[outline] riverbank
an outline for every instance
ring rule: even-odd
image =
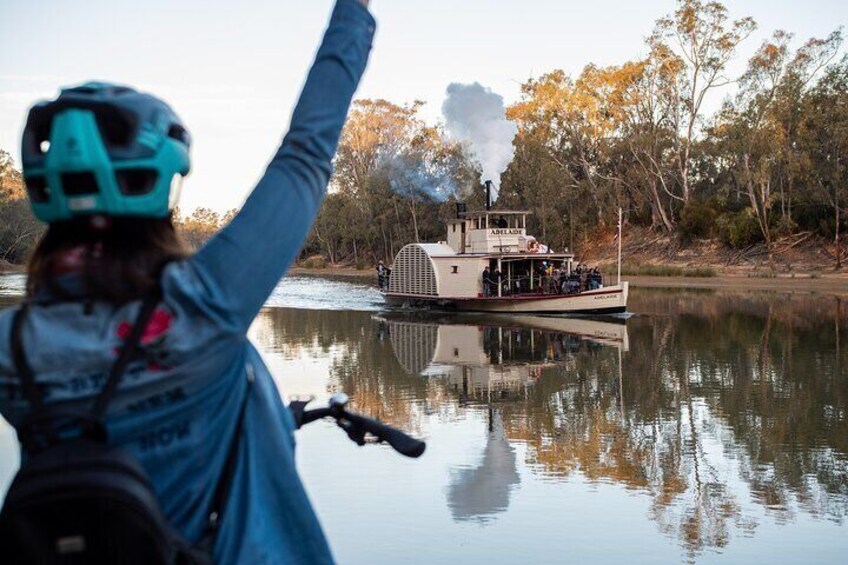
[[[656,288],[673,288],[754,291],[817,293],[844,296],[848,296],[848,273],[814,274],[786,274],[763,276],[758,273],[724,273],[709,277],[627,275],[622,278],[630,282],[631,287]],[[344,278],[360,281],[364,283],[376,283],[376,274],[370,270],[360,270],[350,267],[328,267],[320,269],[310,269],[302,267],[292,267],[289,271],[288,275]]]
[[[737,270],[718,272],[713,276],[703,277],[681,276],[625,275],[621,278],[630,282],[632,288],[662,288],[705,289],[741,291],[799,293],[816,293],[843,296],[848,296],[848,272],[782,273],[778,274],[760,271]],[[376,273],[371,269],[357,269],[345,266],[330,266],[318,269],[295,266],[288,271],[288,275],[301,276],[326,277],[353,280],[366,284],[376,284]],[[22,266],[0,263],[0,274],[15,274],[26,272]],[[606,273],[612,274],[609,269]]]

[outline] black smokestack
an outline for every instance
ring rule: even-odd
[[[466,211],[466,204],[463,202],[456,202],[456,215],[457,219],[461,219],[464,218]]]
[[[491,180],[485,181],[486,199],[486,210],[490,210],[492,205],[492,186],[493,184]]]

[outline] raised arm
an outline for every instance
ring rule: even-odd
[[[299,251],[321,204],[331,173],[331,164],[353,95],[365,68],[375,28],[374,20],[366,8],[369,0],[337,0],[329,25],[292,117],[290,129],[263,176],[236,217],[188,262],[195,268],[218,311],[246,329]]]

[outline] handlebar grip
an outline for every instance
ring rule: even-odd
[[[356,414],[344,411],[343,417],[351,422],[351,423],[381,440],[386,442],[401,454],[415,459],[424,453],[426,447],[426,443],[410,436],[399,430],[375,420]]]

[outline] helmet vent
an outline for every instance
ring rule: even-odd
[[[186,145],[190,145],[190,137],[188,132],[185,128],[178,124],[172,124],[168,131],[168,137],[178,140]]]
[[[31,176],[25,178],[26,187],[33,202],[40,204],[48,202],[50,194],[50,190],[47,186],[45,177],[41,176]]]
[[[115,173],[118,185],[122,193],[129,196],[138,196],[150,193],[155,187],[158,177],[158,172],[154,169],[127,169],[123,170],[117,170]]]
[[[122,147],[131,144],[134,130],[134,124],[125,116],[119,112],[100,109],[95,115],[101,135],[106,143],[107,147]]]
[[[99,190],[96,178],[92,172],[80,172],[78,173],[66,173],[61,175],[62,191],[68,196],[76,196],[90,194],[96,194]]]

